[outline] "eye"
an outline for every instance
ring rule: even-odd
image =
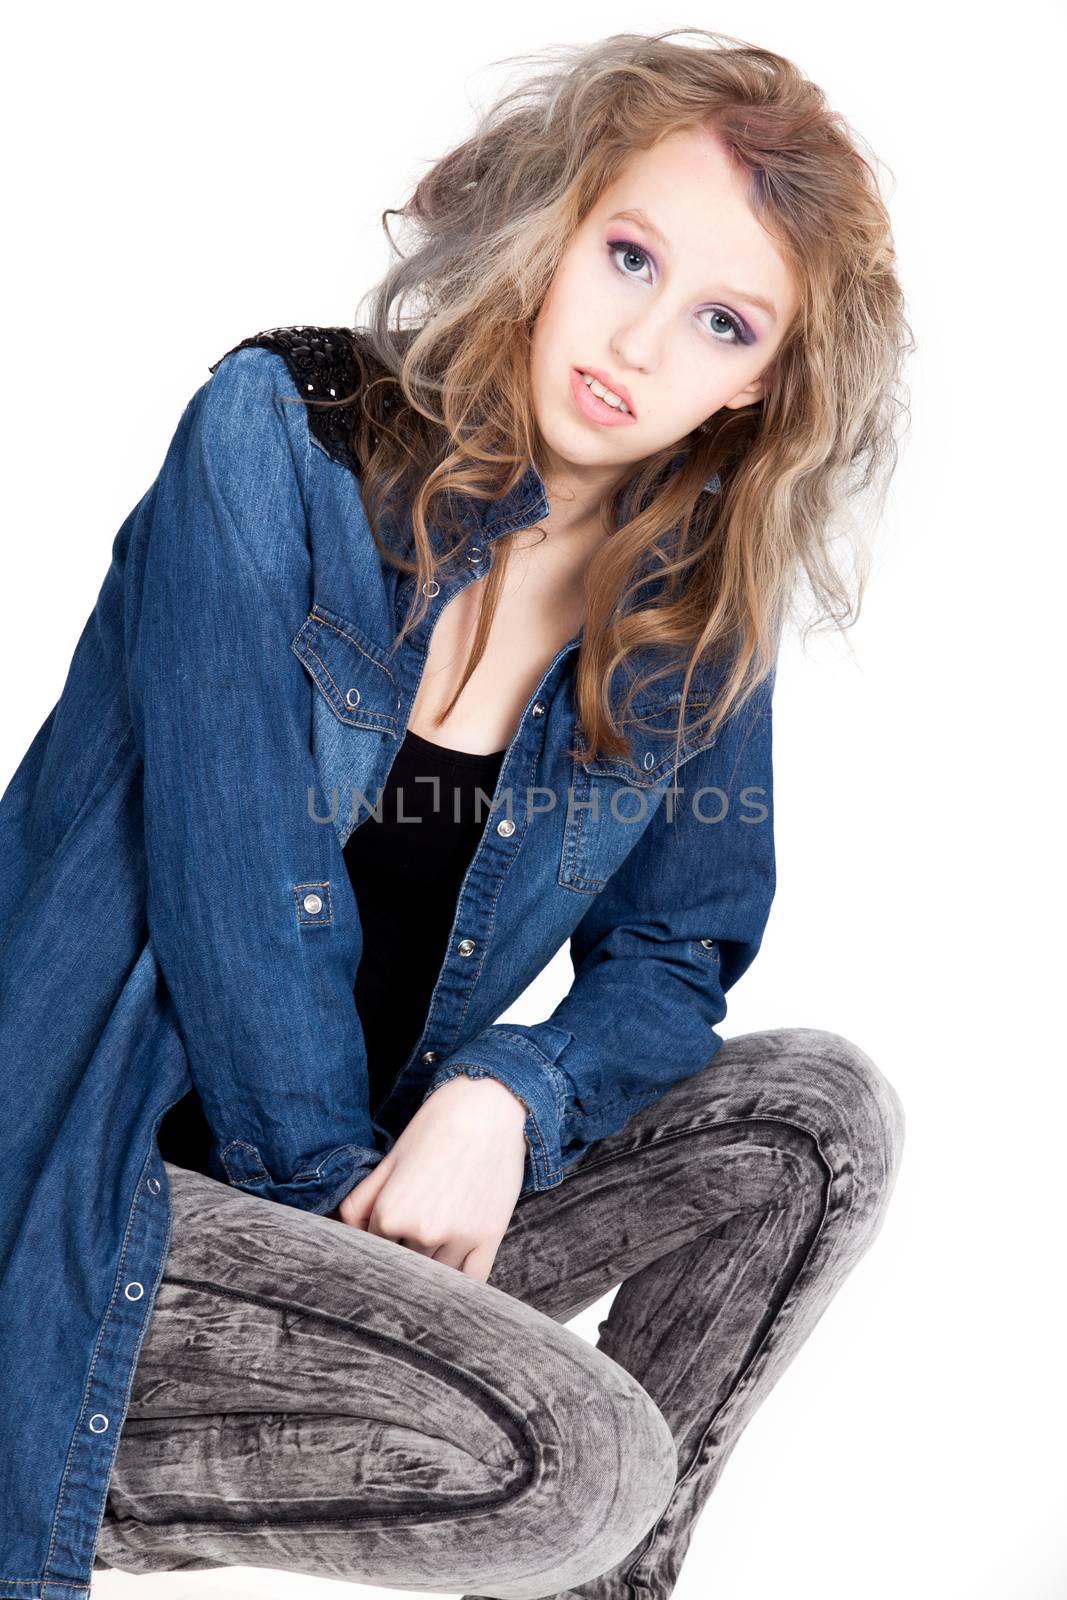
[[[631,241],[618,240],[609,242],[608,247],[609,252],[613,257],[621,254],[631,258],[637,258],[647,264],[651,262],[649,254]],[[638,276],[624,267],[620,269],[624,275]]]
[[[751,338],[742,324],[733,314],[721,309],[712,307],[707,309],[713,319],[719,319],[727,324],[727,334],[732,333],[734,338],[724,337],[720,338],[719,333],[714,334],[721,342],[746,344],[751,342]]]
[[[748,345],[754,341],[754,336],[743,322],[732,313],[722,308],[712,307],[704,309],[701,315],[708,314],[714,319],[726,324],[725,333],[709,327],[709,331],[717,342]],[[639,275],[641,264],[651,266],[652,259],[648,252],[634,242],[627,240],[613,240],[608,243],[609,255],[614,258],[620,255],[638,263],[638,271],[631,271],[628,266],[616,267],[622,274],[643,281]]]

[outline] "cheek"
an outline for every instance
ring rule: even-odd
[[[690,399],[691,408],[701,420],[717,411],[748,382],[747,367],[743,368],[738,364],[729,366],[724,359],[718,362],[712,361],[708,364],[714,369],[704,375],[704,381],[693,389]]]
[[[535,356],[543,360],[548,346],[554,341],[557,335],[559,299],[557,289],[557,280],[553,280],[543,302],[533,327],[531,338],[531,347]]]
[[[684,439],[710,416],[720,409],[724,399],[729,398],[722,384],[687,382],[683,380],[672,387],[656,419],[656,435],[664,441],[675,441]]]
[[[546,395],[556,390],[568,361],[574,358],[575,342],[566,320],[561,314],[561,302],[554,298],[543,305],[531,336],[531,374],[535,392]]]
[[[721,405],[725,387],[713,372],[696,370],[697,364],[690,358],[679,363],[666,405],[665,410],[669,410],[672,427],[677,436],[682,436],[703,421]]]
[[[596,298],[587,274],[578,260],[564,258],[556,271],[542,307],[541,318],[553,337],[563,337],[580,331],[583,325],[587,325],[596,308]]]

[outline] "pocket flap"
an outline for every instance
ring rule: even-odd
[[[586,767],[590,776],[618,778],[635,787],[654,787],[673,775],[677,726],[681,697],[680,690],[669,695],[635,704],[621,724],[622,730],[631,742],[633,757],[599,757]],[[713,743],[717,736],[708,733],[706,721],[700,728],[682,739],[679,756],[680,765]],[[711,698],[693,693],[686,701],[686,721],[690,726],[706,713],[712,702]],[[577,731],[577,745],[584,748],[585,741],[579,727]]]
[[[385,651],[351,621],[316,602],[290,645],[341,722],[351,726],[396,733],[401,693]]]

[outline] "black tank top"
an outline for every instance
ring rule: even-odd
[[[363,946],[353,992],[367,1047],[372,1115],[384,1099],[423,1028],[435,979],[444,959],[460,885],[490,815],[490,804],[506,750],[480,755],[429,742],[408,729],[381,794],[381,821],[373,811],[350,835],[343,852],[362,924]],[[207,1174],[211,1134],[195,1087],[164,1114],[159,1131],[160,1152],[166,1161]]]
[[[368,1050],[371,1114],[384,1099],[423,1028],[435,979],[443,962],[462,880],[486,825],[505,750],[484,754],[457,750],[428,741],[409,729],[395,758],[381,797],[381,820],[372,812],[349,837],[343,852],[358,906],[363,935],[363,951],[356,977],[354,996]]]

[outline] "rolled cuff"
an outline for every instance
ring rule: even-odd
[[[424,1091],[423,1102],[439,1087],[461,1073],[473,1077],[494,1077],[516,1095],[528,1109],[524,1124],[526,1155],[521,1193],[552,1188],[562,1181],[560,1130],[564,1112],[564,1079],[551,1060],[525,1036],[495,1025],[438,1066]]]
[[[218,1179],[247,1193],[319,1215],[324,1215],[334,1210],[354,1187],[376,1167],[385,1153],[377,1149],[353,1144],[336,1147],[315,1166],[299,1172],[285,1182],[274,1181],[257,1147],[243,1140],[232,1140],[212,1156],[211,1164]]]

